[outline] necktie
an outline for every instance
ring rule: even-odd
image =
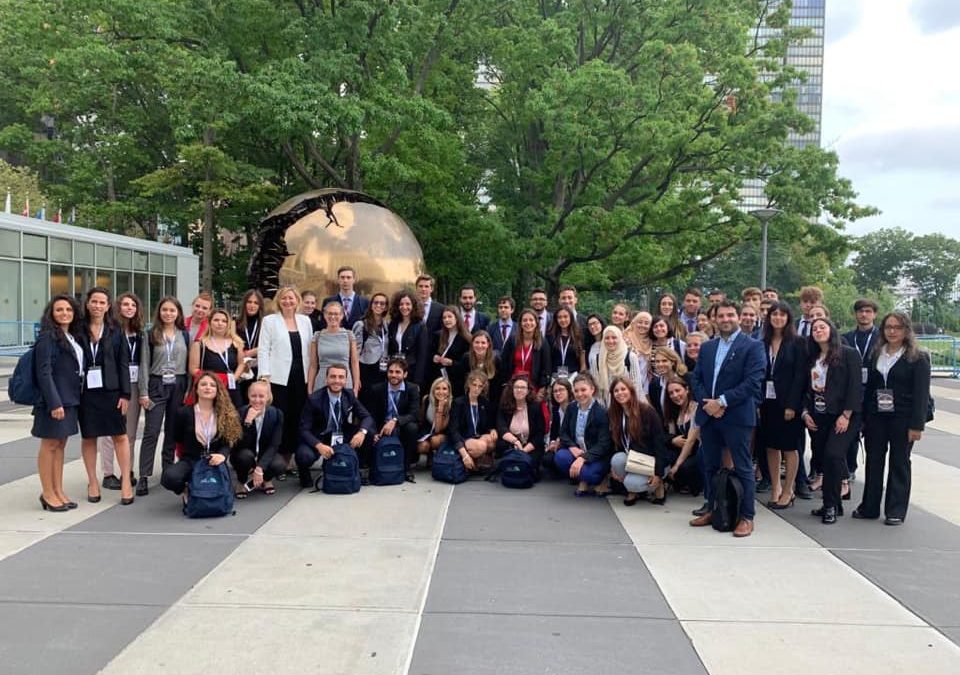
[[[466,313],[464,319],[465,326],[468,331],[472,330],[471,329],[471,313]]]
[[[391,404],[390,417],[398,417],[398,403],[399,391],[390,391],[390,398]]]
[[[352,302],[352,298],[344,298],[343,301],[344,312],[345,318],[349,317],[351,309]]]
[[[334,403],[334,431],[339,432],[341,428],[341,404],[339,400]]]
[[[501,324],[501,332],[502,342],[505,342],[507,338],[508,326],[505,324]]]

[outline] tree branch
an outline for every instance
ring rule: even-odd
[[[313,189],[320,189],[324,186],[307,168],[295,152],[289,141],[284,141],[281,146],[284,153],[289,160],[291,164],[302,179],[308,183]]]
[[[315,162],[336,182],[338,187],[347,188],[347,182],[339,172],[328,162],[324,159],[313,141],[308,135],[303,138],[304,145],[311,159]]]

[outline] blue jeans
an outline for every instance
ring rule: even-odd
[[[579,480],[592,486],[600,483],[608,471],[606,462],[597,460],[595,461],[585,462],[581,468]],[[568,448],[561,448],[557,450],[555,457],[555,465],[558,471],[565,476],[569,476],[570,467],[576,459]]]
[[[719,423],[715,420],[708,420],[700,431],[701,448],[707,480],[704,488],[708,504],[713,502],[713,478],[722,465],[722,454],[724,447],[729,448],[734,464],[734,470],[744,488],[740,514],[742,518],[753,520],[755,513],[755,498],[756,482],[750,447],[753,427]]]

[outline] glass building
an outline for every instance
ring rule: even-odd
[[[115,297],[119,293],[133,291],[143,300],[145,311],[151,316],[156,305],[164,295],[175,295],[186,308],[197,294],[199,281],[199,259],[190,249],[177,246],[10,214],[2,213],[0,217],[0,348],[13,348],[32,343],[35,325],[51,295],[66,293],[79,297],[92,286],[107,287]]]
[[[797,93],[797,108],[813,120],[813,127],[809,133],[802,134],[791,132],[786,142],[800,148],[812,144],[819,145],[821,141],[821,130],[825,17],[825,0],[794,0],[790,26],[808,29],[809,34],[801,43],[789,45],[785,59],[786,64],[805,73],[805,81],[798,81],[791,87]],[[741,207],[745,210],[767,207],[762,180],[746,181],[741,192]],[[761,42],[779,34],[779,30],[762,26],[759,35]],[[774,11],[780,2],[775,0],[771,4],[770,11]]]

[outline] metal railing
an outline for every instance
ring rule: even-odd
[[[928,351],[931,358],[932,373],[956,378],[960,377],[960,360],[958,356],[960,352],[960,338],[947,335],[921,335],[917,337],[920,347]]]
[[[19,356],[26,352],[36,339],[40,329],[40,323],[31,321],[0,321],[0,356]]]

